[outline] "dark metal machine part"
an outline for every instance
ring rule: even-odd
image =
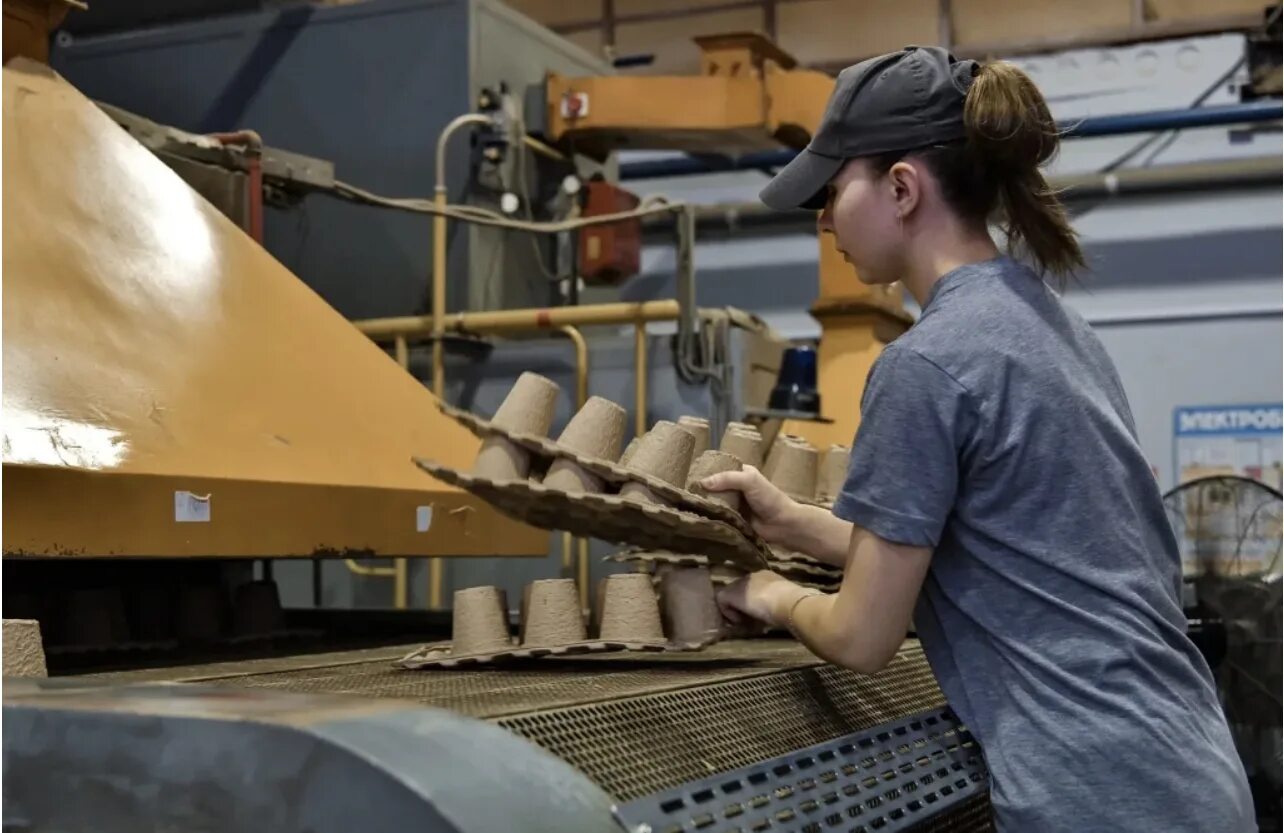
[[[5,680],[3,830],[113,833],[139,830],[365,832],[508,830],[518,818],[523,831],[595,833],[612,828],[609,797],[582,775],[545,752],[496,727],[449,712],[401,703],[210,687],[161,685],[103,686],[84,680]],[[424,766],[427,760],[449,765]]]
[[[800,751],[873,729],[876,733],[909,716],[944,708],[944,701],[917,643],[908,643],[886,670],[868,677],[825,665],[790,640],[721,643],[701,653],[638,657],[605,656],[531,661],[517,665],[462,671],[403,671],[391,665],[409,646],[214,665],[100,674],[80,679],[111,685],[166,681],[195,683],[206,691],[227,691],[230,698],[262,688],[308,695],[359,695],[368,708],[407,700],[488,721],[543,748],[580,773],[622,805],[740,769],[795,758]],[[917,812],[933,830],[992,830],[986,795],[982,794],[942,813]],[[799,817],[795,823],[776,822],[770,830],[803,830],[813,820]],[[440,767],[423,767],[426,756],[418,753],[416,775],[429,780]],[[543,773],[529,768],[522,776],[538,786]],[[467,824],[458,829],[486,830],[470,820]],[[524,809],[516,819],[532,815]]]
[[[797,827],[818,831],[824,827],[890,833],[913,829],[919,822],[951,810],[987,789],[987,773],[978,746],[947,708],[901,718],[890,725],[865,730],[756,765],[702,779],[618,806],[614,814],[629,830],[674,833],[692,829],[721,833],[744,830],[766,830]]]

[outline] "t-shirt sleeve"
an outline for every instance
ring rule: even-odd
[[[851,461],[845,484],[834,505],[833,514],[894,543],[935,548],[954,505],[960,476],[960,459],[974,425],[974,411],[966,389],[942,369],[910,348],[889,345],[872,368],[861,403],[861,420],[853,443]]]

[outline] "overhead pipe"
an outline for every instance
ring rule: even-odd
[[[1274,99],[1236,104],[1090,117],[1058,125],[1062,137],[1067,139],[1097,137],[1228,125],[1277,121],[1284,117],[1284,105]],[[722,160],[691,156],[623,163],[619,165],[620,180],[674,177],[744,170],[769,170],[783,167],[797,155],[798,151],[787,149],[752,153]]]
[[[629,324],[677,320],[681,313],[680,305],[675,298],[643,302],[627,302],[548,308],[449,313],[439,318],[433,315],[395,317],[354,321],[354,326],[368,337],[376,341],[386,341],[401,336],[411,339],[433,336],[438,331],[497,333],[554,329],[566,326],[578,327]]]
[[[1186,163],[1148,168],[1121,169],[1107,174],[1097,173],[1049,178],[1049,183],[1066,204],[1121,195],[1137,196],[1267,185],[1278,186],[1284,174],[1284,164],[1278,156],[1214,162]],[[704,235],[763,229],[774,231],[814,231],[815,211],[775,211],[756,201],[692,206],[700,233]],[[658,242],[672,232],[674,218],[657,216],[643,219],[644,233],[648,239]]]

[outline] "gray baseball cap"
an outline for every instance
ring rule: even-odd
[[[847,68],[839,74],[819,127],[807,147],[772,179],[759,195],[764,204],[778,210],[801,208],[821,211],[826,203],[825,187],[848,159],[897,151],[905,151],[964,138],[963,112],[966,95],[979,66],[975,60],[958,60],[942,47],[907,47],[899,52],[873,58]]]

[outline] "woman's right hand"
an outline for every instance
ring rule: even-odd
[[[789,545],[798,538],[797,524],[801,506],[763,476],[759,470],[751,466],[745,466],[742,470],[725,472],[713,475],[701,481],[701,486],[709,492],[741,491],[746,508],[745,514],[758,534],[769,544]]]

